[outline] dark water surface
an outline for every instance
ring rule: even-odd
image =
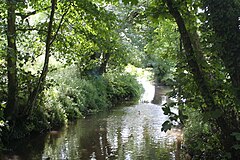
[[[123,160],[164,160],[175,159],[174,150],[175,135],[167,133],[161,132],[161,124],[168,118],[162,113],[161,104],[141,103],[137,105],[118,107],[114,108],[111,112],[105,112],[79,120],[71,124],[59,131],[52,131],[47,134],[38,136],[33,138],[28,138],[22,141],[12,144],[12,151],[5,153],[1,156],[1,159],[28,160],[34,159],[38,160],[42,159],[61,160],[67,159],[74,160],[82,159],[83,160],[116,160],[114,159]],[[163,103],[167,100],[165,94],[166,88],[156,88],[155,91],[156,91],[154,99],[156,103]]]

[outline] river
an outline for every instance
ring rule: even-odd
[[[165,87],[155,87],[149,83],[145,83],[144,87],[146,91],[138,105],[129,105],[115,107],[110,112],[103,112],[96,115],[90,116],[72,123],[58,131],[52,131],[48,133],[34,137],[29,137],[19,142],[16,142],[11,146],[12,150],[5,153],[1,156],[1,159],[24,160],[51,160],[76,160],[80,159],[85,160],[154,160],[164,160],[175,159],[175,146],[176,134],[161,132],[161,125],[167,118],[163,113],[161,108],[162,104],[166,102],[167,98],[165,94],[169,89]]]

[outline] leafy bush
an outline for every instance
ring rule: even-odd
[[[129,74],[116,74],[112,73],[110,74],[106,74],[103,76],[79,78],[76,68],[69,67],[51,74],[51,76],[56,82],[50,81],[46,84],[52,84],[45,88],[44,92],[40,95],[36,105],[31,114],[27,118],[25,117],[20,118],[12,131],[7,131],[7,127],[5,127],[7,133],[11,132],[11,138],[21,138],[33,132],[40,132],[52,129],[56,129],[63,126],[68,120],[72,120],[83,117],[83,115],[88,115],[100,111],[105,110],[117,103],[124,101],[137,100],[140,96],[141,92],[141,88],[137,81],[135,77]]]
[[[55,89],[58,94],[57,100],[61,103],[63,109],[64,109],[68,119],[75,119],[81,117],[83,113],[85,115],[104,110],[117,103],[128,100],[135,100],[139,98],[142,90],[135,77],[129,74],[122,74],[108,73],[103,76],[91,77],[79,78],[77,70],[73,66],[65,69],[60,72],[55,73],[54,77],[57,81],[58,85]]]
[[[67,121],[65,111],[61,106],[57,105],[56,106],[52,106],[48,113],[49,117],[48,116],[48,121],[50,124],[51,128],[58,128],[63,126],[66,122]]]
[[[68,119],[75,119],[80,117],[83,115],[80,113],[87,114],[101,110],[105,109],[109,106],[109,102],[107,98],[106,89],[106,85],[104,79],[100,77],[94,78],[96,77],[85,77],[85,79],[80,78],[76,75],[78,75],[73,67],[72,69],[69,68],[65,70],[71,70],[71,71],[65,74],[55,75],[59,76],[58,81],[59,85],[57,89],[59,93],[59,100],[63,106],[67,114]]]
[[[203,119],[200,113],[196,111],[190,111],[192,112],[188,114],[189,116],[189,120],[187,121],[186,126],[184,129],[184,139],[185,149],[186,149],[188,153],[192,155],[194,159],[224,159],[225,154],[222,151],[222,149],[218,138],[218,134],[216,132],[212,131],[210,126],[209,123],[203,121]]]
[[[112,103],[113,102],[115,104],[124,101],[131,101],[139,99],[143,89],[142,88],[140,84],[139,84],[134,76],[129,74],[130,73],[119,74],[113,73],[115,74],[108,74],[103,77],[106,78],[108,82],[107,91],[108,97]]]
[[[64,109],[62,104],[59,100],[59,92],[54,86],[46,91],[45,92],[45,99],[43,103],[44,103],[42,108],[44,109],[42,110],[46,115],[47,113],[47,120],[51,128],[57,128],[63,126],[67,121],[67,116]]]
[[[106,85],[105,80],[101,77],[94,77],[87,80],[86,80],[82,87],[82,92],[85,96],[85,105],[87,106],[88,110],[88,112],[91,112],[103,110],[107,109],[109,105],[109,101],[107,98]]]

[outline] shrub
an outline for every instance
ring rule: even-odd
[[[63,81],[58,89],[60,93],[59,100],[62,104],[67,114],[68,118],[73,119],[78,118],[82,116],[83,115],[79,113],[87,114],[101,110],[102,110],[106,109],[109,104],[107,97],[104,81],[102,78],[93,78],[83,79],[77,78],[75,77],[68,81],[60,80]]]
[[[127,101],[134,100],[139,98],[141,93],[141,88],[137,81],[135,77],[129,74],[105,74],[104,76],[94,77],[86,77],[83,79],[78,77],[75,68],[66,68],[60,72],[56,72],[52,77],[57,81],[55,82],[50,82],[55,84],[50,86],[44,90],[40,97],[41,97],[33,111],[31,115],[25,121],[21,121],[17,122],[16,127],[12,133],[14,138],[21,138],[33,132],[41,132],[45,130],[55,129],[61,127],[66,124],[67,120],[72,120],[83,117],[83,116],[107,109],[114,104],[119,103],[123,101]]]
[[[184,143],[186,147],[187,152],[191,154],[192,155],[194,159],[223,159],[224,155],[219,141],[217,133],[211,130],[211,128],[208,123],[203,121],[201,113],[200,113],[196,111],[191,111],[191,113],[189,113],[189,118],[185,126],[184,131]]]
[[[61,106],[57,105],[53,106],[52,106],[48,113],[49,117],[48,115],[48,121],[50,124],[51,128],[57,128],[61,127],[65,124],[67,120],[66,116],[65,111]]]
[[[83,113],[85,115],[107,109],[114,104],[124,101],[129,100],[127,101],[139,99],[141,92],[141,88],[137,81],[135,77],[129,74],[125,73],[124,74],[108,73],[103,76],[92,76],[81,78],[79,78],[77,71],[75,68],[70,67],[65,69],[60,72],[55,73],[54,77],[59,85],[56,88],[58,95],[58,100],[61,104],[63,109],[64,109],[68,119],[75,119],[81,117]]]
[[[139,99],[143,89],[137,81],[136,78],[128,73],[124,73],[126,74],[108,74],[104,76],[107,80],[108,81],[107,88],[107,92],[109,100],[115,104],[124,101],[133,101]]]
[[[49,126],[48,128],[58,128],[64,125],[67,121],[67,116],[64,109],[63,108],[62,103],[60,103],[59,98],[59,94],[58,90],[54,87],[52,87],[44,92],[45,94],[45,98],[42,105],[39,106],[41,106],[41,110],[46,118],[45,118]]]

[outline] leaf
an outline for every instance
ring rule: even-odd
[[[240,150],[240,145],[235,145],[232,147],[236,150]]]
[[[237,141],[240,141],[240,133],[238,132],[233,132],[231,135],[235,137]]]
[[[170,107],[166,107],[168,106],[162,108],[162,110],[163,110],[165,115],[169,115],[167,114],[171,113]]]
[[[206,121],[210,120],[211,119],[217,119],[218,118],[223,114],[221,110],[219,109],[217,109],[213,111],[205,112],[203,115],[203,120]]]
[[[14,43],[15,42],[14,38],[12,38],[10,39],[11,43]]]
[[[222,115],[222,111],[219,109],[217,109],[211,113],[212,117],[212,118],[216,119],[220,117]]]
[[[174,115],[168,118],[172,121],[177,121],[178,117],[177,115]]]
[[[123,0],[123,3],[126,4],[132,3],[130,4],[135,5],[138,3],[138,0]]]
[[[167,120],[168,121],[165,121],[162,125],[161,131],[167,132],[166,131],[171,129],[173,125],[172,124],[171,122]]]

